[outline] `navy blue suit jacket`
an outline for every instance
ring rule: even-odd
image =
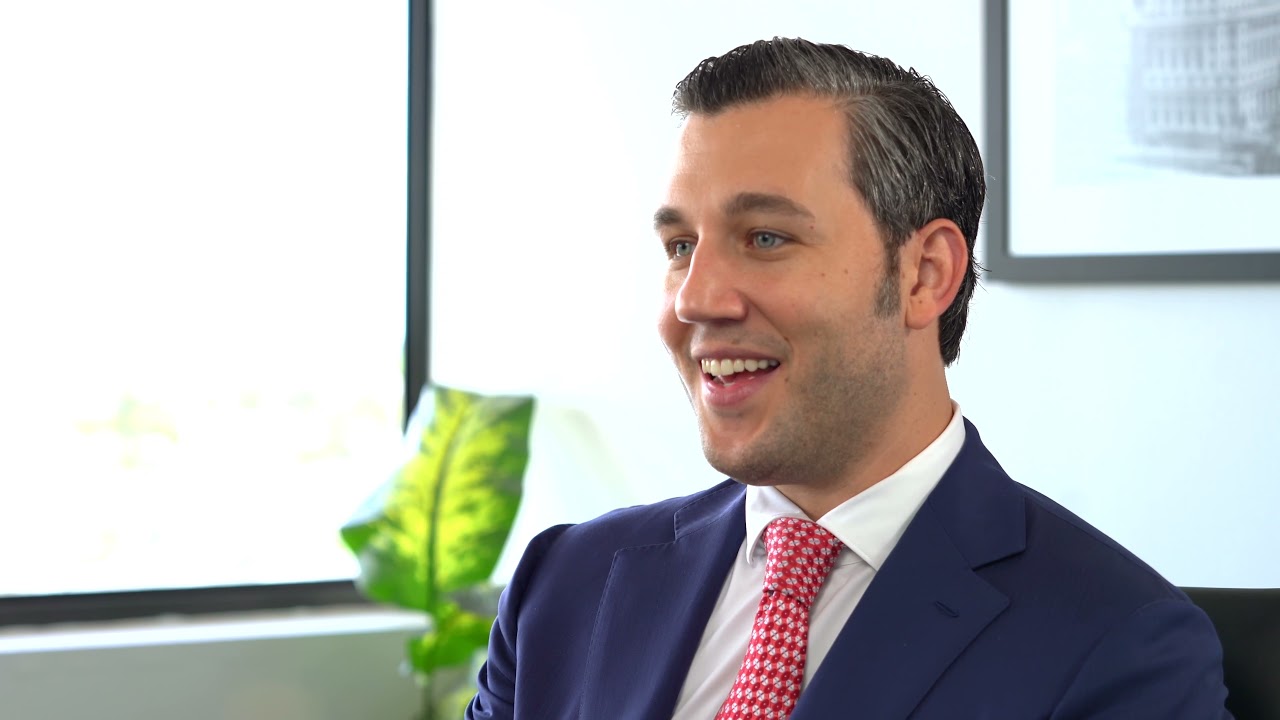
[[[967,422],[966,441],[956,460],[931,493],[876,576],[798,701],[791,720],[935,718],[941,720],[1114,719],[1227,719],[1219,643],[1211,622],[1186,596],[1126,550],[1051,500],[1009,479]],[[617,511],[583,524],[550,528],[532,541],[503,596],[477,694],[466,715],[475,720],[490,718],[614,720],[668,720],[707,621],[744,536],[744,486],[728,481],[693,496]]]

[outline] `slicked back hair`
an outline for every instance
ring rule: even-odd
[[[954,221],[963,234],[969,249],[969,261],[958,294],[939,319],[939,342],[943,362],[949,366],[957,357],[979,268],[972,256],[986,192],[982,160],[970,131],[948,100],[928,78],[886,59],[838,45],[818,44],[800,39],[776,38],[740,46],[721,56],[704,60],[675,87],[672,111],[679,116],[712,115],[736,106],[786,95],[829,97],[845,110],[849,129],[848,166],[852,186],[862,195],[879,228],[887,255],[888,276],[878,304],[886,313],[897,306],[898,250],[918,228],[940,217]]]

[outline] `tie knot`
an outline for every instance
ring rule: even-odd
[[[812,521],[797,518],[785,517],[772,520],[765,530],[767,553],[764,587],[766,593],[779,593],[796,599],[806,607],[810,605],[833,567],[842,542],[828,531]]]

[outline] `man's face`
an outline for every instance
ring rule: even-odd
[[[885,252],[874,220],[848,179],[846,119],[831,101],[802,97],[785,97],[732,108],[714,116],[692,115],[685,125],[666,202],[655,216],[657,230],[669,257],[660,333],[680,373],[698,419],[705,454],[714,468],[749,484],[827,486],[839,484],[884,436],[886,420],[900,401],[905,384],[905,329],[895,281],[886,281]]]

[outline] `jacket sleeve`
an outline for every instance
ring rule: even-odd
[[[529,542],[509,585],[502,591],[496,620],[491,631],[487,658],[478,675],[478,692],[469,705],[465,715],[466,720],[511,720],[515,718],[517,690],[517,636],[522,597],[533,580],[538,566],[549,549],[569,525],[559,525],[544,531]]]
[[[1104,635],[1086,659],[1052,716],[1052,720],[1232,720],[1224,707],[1226,695],[1222,671],[1222,650],[1212,623],[1200,608],[1184,599],[1169,598],[1156,601],[1141,607]]]

